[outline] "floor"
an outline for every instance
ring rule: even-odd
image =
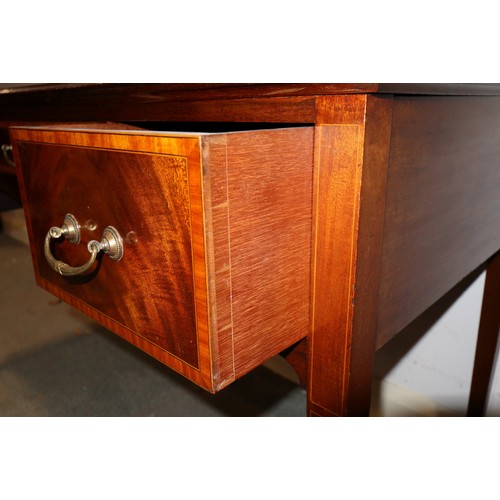
[[[6,227],[0,235],[0,415],[5,416],[281,416],[305,416],[305,391],[297,383],[277,373],[281,369],[289,369],[275,360],[276,369],[260,367],[216,395],[211,395],[122,340],[37,286],[34,281],[30,253],[22,231]]]
[[[298,385],[295,373],[285,361],[277,356],[215,395],[209,394],[100,326],[39,287],[35,284],[22,210],[3,213],[3,230],[0,234],[0,416],[227,416],[304,417],[306,409],[306,391]],[[416,395],[374,380],[372,416],[406,416],[440,414],[435,408],[418,399]]]

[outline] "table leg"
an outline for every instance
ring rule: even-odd
[[[313,259],[312,314],[308,364],[308,415],[319,416],[368,415],[370,405],[373,359],[375,350],[385,196],[392,114],[392,99],[365,95],[321,97],[317,104],[319,122],[316,130]]]
[[[492,375],[495,365],[495,360],[498,347],[498,339],[500,331],[500,251],[490,261],[487,268],[480,321],[472,379],[467,416],[483,416],[485,412]]]

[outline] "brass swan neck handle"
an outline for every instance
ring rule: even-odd
[[[112,226],[107,226],[103,231],[101,241],[92,240],[88,243],[87,248],[90,254],[89,260],[85,264],[78,266],[72,266],[55,258],[52,254],[50,247],[51,240],[60,238],[62,235],[71,243],[76,245],[80,243],[80,226],[76,218],[71,214],[66,214],[62,227],[51,227],[46,235],[44,245],[44,253],[48,263],[55,271],[64,276],[73,276],[85,274],[93,265],[100,251],[108,255],[112,260],[119,261],[123,256],[123,239],[117,230]]]

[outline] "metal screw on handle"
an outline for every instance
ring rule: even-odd
[[[47,261],[53,270],[64,276],[74,276],[86,273],[93,265],[99,252],[102,251],[109,256],[112,260],[119,261],[123,255],[123,241],[118,231],[114,227],[109,226],[104,229],[101,241],[92,240],[88,243],[87,248],[90,254],[90,258],[85,264],[75,267],[55,259],[50,250],[50,243],[52,239],[56,239],[64,236],[70,243],[77,244],[80,242],[80,226],[75,217],[71,214],[66,214],[62,227],[51,227],[46,236],[44,244],[44,253]]]

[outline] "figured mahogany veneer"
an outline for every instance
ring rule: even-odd
[[[220,134],[187,134],[52,127],[18,127],[11,130],[37,280],[38,284],[82,311],[122,337],[213,393],[309,334],[313,154],[313,129],[308,127]],[[87,241],[100,240],[104,226],[113,225],[124,238],[124,257],[118,263],[101,254],[90,275],[63,278],[47,264],[42,246],[49,227],[62,225],[65,213],[72,213],[82,226],[82,241],[78,246],[62,240],[52,243],[53,256],[75,267],[88,261]]]
[[[210,391],[216,391],[279,351],[294,367],[307,391],[308,415],[368,415],[375,352],[473,270],[486,265],[487,275],[468,414],[483,414],[499,338],[500,164],[500,84],[255,84],[64,84],[1,90],[0,95],[0,128],[20,126],[12,131],[38,283]],[[85,225],[91,218],[99,227],[94,231],[83,230],[83,244],[53,243],[55,256],[77,266],[89,258],[84,242],[100,237],[104,225],[112,225],[128,237],[123,260],[115,263],[102,256],[90,277],[69,279],[58,276],[45,262],[41,243],[50,226],[62,224],[65,213],[70,211]],[[233,130],[226,134],[169,134],[124,129],[136,126],[179,130]],[[250,124],[275,130],[240,132]],[[117,121],[94,126],[75,124],[84,121]]]

